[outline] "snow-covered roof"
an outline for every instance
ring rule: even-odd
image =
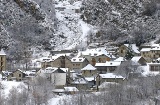
[[[152,44],[151,47],[159,47],[160,45],[158,44]]]
[[[119,61],[106,61],[106,63],[96,63],[95,67],[96,66],[118,66],[122,63]]]
[[[106,66],[118,66],[122,63],[118,61],[117,62],[115,61],[106,61]]]
[[[65,72],[68,72],[68,69],[70,68],[59,68]],[[71,72],[71,71],[70,70],[70,72]]]
[[[160,50],[160,46],[156,47],[150,49],[153,51],[154,50]]]
[[[107,66],[105,64],[107,63],[96,63],[95,66]]]
[[[14,72],[19,71],[23,73],[24,73],[24,71],[19,69]]]
[[[41,68],[40,73],[47,73],[45,74],[49,73],[53,73],[57,71],[58,69],[59,71],[57,72],[62,73],[66,73],[64,72],[68,71],[68,68],[62,68],[52,67],[48,67],[44,70],[42,70]]]
[[[90,64],[88,64],[88,65],[81,69],[82,70],[95,70],[97,69]]]
[[[88,81],[94,81],[95,80],[94,77],[86,77],[84,78]]]
[[[41,62],[50,62],[55,60],[62,56],[66,56],[66,54],[56,54],[56,55],[49,57],[43,57],[38,60]],[[71,54],[69,52],[69,54],[67,56]]]
[[[80,91],[75,87],[64,87],[65,92],[66,91],[71,91],[69,92],[74,91]]]
[[[86,58],[83,57],[79,58],[75,58],[77,57],[73,58],[72,57],[71,62],[83,62]]]
[[[54,73],[67,73],[64,71],[60,68],[57,68],[53,71],[51,72]],[[64,69],[64,68],[63,67],[63,69]]]
[[[28,75],[32,75],[31,74],[35,75],[36,73],[37,72],[28,71],[23,72]]]
[[[160,58],[156,59],[159,61],[160,61]]]
[[[2,71],[2,73],[6,76],[10,75],[12,72],[6,71]]]
[[[112,82],[104,82],[97,88],[106,88],[110,86],[111,85],[118,85],[120,83]]]
[[[50,62],[51,60],[52,59],[47,57],[43,57],[41,58],[37,61],[44,62]]]
[[[151,48],[143,48],[142,47],[141,52],[147,52],[151,50]]]
[[[51,59],[53,61],[60,57],[60,55],[54,55],[56,56],[52,56]]]
[[[131,61],[136,62],[137,62],[143,57],[139,56],[134,56],[131,60]]]
[[[53,61],[62,56],[70,56],[70,53],[65,53],[67,54],[56,54],[53,56],[52,57],[52,61]]]
[[[46,73],[51,73],[57,69],[57,67],[48,67],[44,70],[41,70],[41,72]]]
[[[79,51],[79,56],[84,55],[93,56],[96,57],[94,56],[99,56],[103,55],[107,56],[111,58],[115,58],[116,57],[112,55],[108,52],[106,50],[104,47],[100,48],[88,49],[86,51],[80,52]]]
[[[6,54],[3,49],[1,49],[0,54],[1,55],[6,55]]]
[[[73,84],[87,84],[88,82],[83,78],[77,78],[79,79],[75,79],[72,83]]]
[[[119,75],[117,75],[113,73],[108,73],[106,74],[100,74],[98,75],[102,78],[117,78],[122,79],[125,78]]]
[[[62,93],[66,91],[63,89],[55,89],[51,91],[55,92]]]
[[[123,57],[120,57],[114,60],[115,61],[123,61],[127,60]]]
[[[123,44],[127,47],[129,47],[129,44]]]

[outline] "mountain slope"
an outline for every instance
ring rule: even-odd
[[[145,42],[149,41],[153,38],[154,38],[160,34],[160,28],[159,30],[160,24],[160,4],[159,0],[109,0],[93,0],[95,1],[89,0],[83,0],[83,4],[82,11],[83,12],[82,19],[88,23],[95,26],[99,31],[101,38],[106,40],[108,39],[116,41],[129,41],[132,43],[137,43],[138,45]],[[137,37],[141,39],[137,41],[136,42]],[[124,39],[121,37],[125,37]]]

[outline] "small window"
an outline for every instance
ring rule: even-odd
[[[21,77],[21,74],[19,74],[19,77]]]
[[[121,50],[121,53],[123,53],[123,50]]]
[[[98,55],[96,54],[95,52],[94,56]]]
[[[80,64],[76,64],[76,66],[80,66]]]

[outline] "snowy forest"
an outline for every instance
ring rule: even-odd
[[[17,69],[24,69],[24,71],[35,69],[38,71],[36,66],[32,64],[34,59],[40,58],[43,54],[45,52],[64,50],[84,51],[93,43],[102,43],[108,45],[112,42],[119,47],[124,44],[135,44],[139,47],[145,43],[151,43],[160,44],[160,0],[0,0],[0,49],[4,49],[6,53],[7,67],[6,67],[8,71],[13,71]],[[131,77],[132,73],[143,73],[144,71],[138,66],[129,61],[126,61],[118,67],[114,73],[127,78],[123,83],[108,84],[103,90],[98,90],[91,92],[81,89],[77,94],[71,95],[58,96],[60,97],[58,104],[53,104],[48,101],[57,96],[52,90],[55,89],[55,84],[48,80],[48,78],[37,76],[34,80],[25,82],[9,90],[8,96],[4,95],[6,86],[0,82],[0,101],[1,105],[159,105],[160,103],[160,75],[152,76],[148,75],[143,77],[137,78]],[[76,56],[75,52],[72,56]]]

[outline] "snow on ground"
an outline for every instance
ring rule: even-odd
[[[71,99],[72,97],[72,95],[63,95],[61,96],[56,96],[56,97],[51,99],[48,101],[48,105],[62,105],[63,102],[61,101],[67,99]]]
[[[88,32],[90,31],[90,29],[89,25],[85,23],[85,22],[80,20],[79,23],[81,26],[82,31],[83,33],[81,37],[82,38],[86,37]]]
[[[48,101],[48,105],[58,105],[60,100],[60,98],[53,98]]]
[[[9,92],[13,87],[18,88],[18,86],[23,85],[24,86],[26,85],[22,82],[8,81],[1,81],[1,83],[3,87],[4,90],[3,90],[6,97],[8,96],[10,92]],[[19,90],[20,90],[20,89],[19,88]]]

